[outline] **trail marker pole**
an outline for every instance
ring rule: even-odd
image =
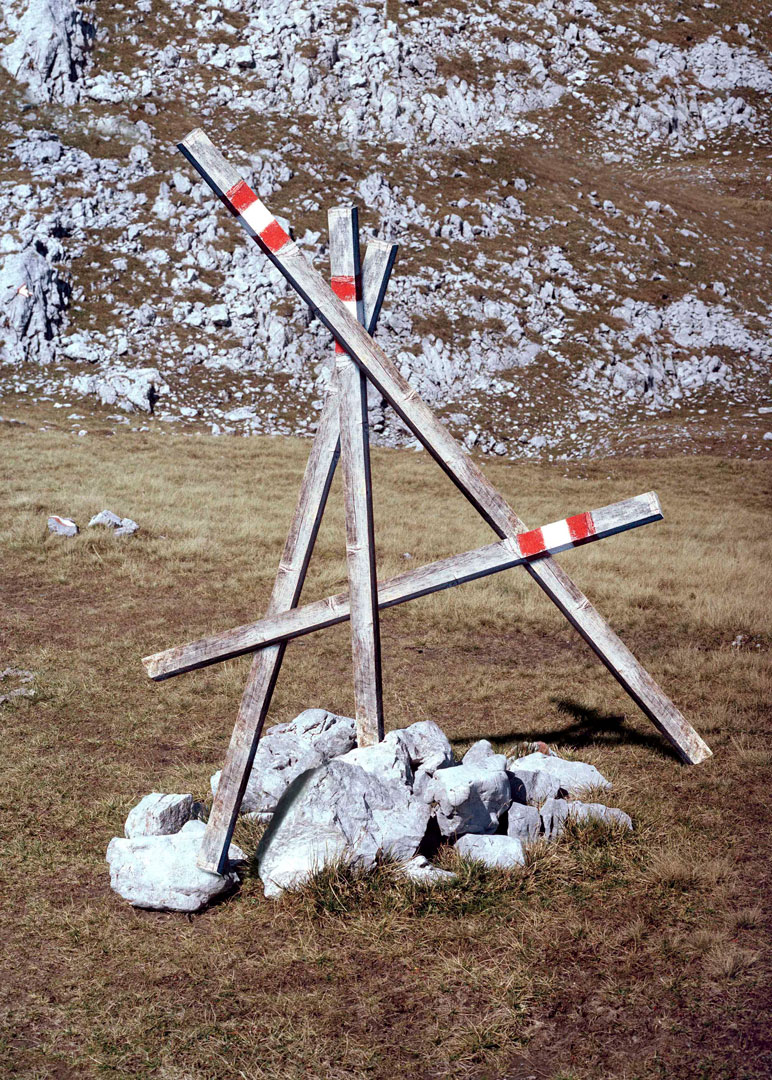
[[[181,151],[336,340],[336,362],[266,617],[262,621],[150,656],[143,660],[150,676],[160,680],[250,651],[256,651],[202,847],[199,866],[220,873],[288,639],[351,618],[358,740],[361,746],[383,738],[383,721],[378,610],[511,567],[523,566],[687,763],[697,763],[712,755],[708,747],[553,558],[551,554],[662,518],[654,492],[530,531],[417,394],[372,338],[397,247],[377,242],[369,245],[360,276],[357,216],[354,207],[330,210],[332,288],[315,271],[280,224],[199,128],[182,140]],[[368,378],[499,537],[499,543],[434,563],[376,584],[367,413]],[[298,609],[297,605],[341,446],[344,466],[349,592]]]

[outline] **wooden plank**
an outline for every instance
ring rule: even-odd
[[[335,346],[335,372],[338,388],[346,532],[346,551],[350,606],[350,624],[355,697],[355,720],[358,746],[362,747],[382,741],[384,734],[381,658],[367,404],[367,382],[364,374],[336,341]],[[360,265],[358,214],[355,206],[331,208],[328,213],[331,279],[333,291],[360,321],[364,322]]]
[[[499,536],[513,536],[528,529],[379,347],[339,300],[231,164],[227,162],[201,129],[194,129],[178,147],[288,281],[364,371],[422,444]],[[706,744],[566,574],[550,558],[526,564],[526,570],[544,590],[634,700],[688,763],[697,763],[712,755]]]
[[[649,492],[630,499],[533,530],[475,550],[449,557],[407,572],[378,585],[378,608],[385,608],[507,569],[659,520],[663,516],[656,493]],[[294,610],[146,657],[142,660],[150,677],[159,681],[344,621],[349,617],[348,593],[342,593]]]
[[[224,872],[230,842],[283,659],[287,641],[281,641],[258,652],[253,661],[242,698],[197,861],[201,868],[214,873]],[[332,373],[272,593],[267,612],[268,617],[295,608],[298,603],[340,452],[338,382]],[[375,330],[398,246],[381,240],[368,243],[364,264],[364,308],[370,333]]]

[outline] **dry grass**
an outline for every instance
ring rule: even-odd
[[[144,678],[140,655],[251,618],[264,609],[309,443],[290,440],[183,438],[151,432],[75,436],[50,428],[55,414],[29,410],[27,428],[0,426],[4,463],[2,665],[35,670],[35,697],[2,706],[5,976],[0,994],[5,1075],[20,1077],[160,1077],[164,1080],[429,1077],[719,1078],[755,1080],[769,1074],[769,707],[769,470],[762,464],[699,459],[586,463],[563,468],[495,463],[485,470],[533,525],[656,487],[667,521],[564,556],[563,561],[711,743],[716,757],[699,768],[685,769],[523,574],[510,573],[387,612],[383,620],[388,725],[430,717],[441,722],[460,749],[482,736],[504,751],[539,738],[594,763],[614,781],[613,802],[633,814],[633,835],[575,826],[564,844],[535,847],[522,874],[495,874],[445,854],[458,882],[427,892],[400,881],[388,865],[364,879],[340,867],[295,895],[270,903],[250,876],[238,897],[196,918],[133,911],[110,892],[103,852],[131,806],[149,789],[208,793],[208,776],[221,762],[245,677],[243,659],[156,686]],[[486,541],[491,536],[423,454],[377,451],[374,460],[379,557],[383,575]],[[303,638],[289,649],[271,718],[285,721],[306,705],[352,709],[346,627]],[[344,585],[342,516],[336,488],[306,593],[311,599]],[[82,523],[104,506],[137,519],[143,530],[125,542],[89,529],[69,542],[46,534],[47,513],[69,513]],[[240,823],[237,841],[253,851],[260,828]]]

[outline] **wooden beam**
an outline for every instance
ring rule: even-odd
[[[219,152],[201,129],[194,129],[178,147],[288,281],[364,371],[436,461],[500,537],[516,535],[527,527],[407,382],[396,367],[349,312],[232,165]],[[711,750],[563,570],[549,558],[528,563],[524,566],[607,667],[687,763],[697,763],[711,756]]]
[[[378,585],[378,608],[389,607],[594,541],[662,519],[662,512],[656,493],[648,493],[563,520],[475,550],[452,556],[407,572]],[[143,663],[150,677],[159,681],[345,621],[349,616],[349,593],[341,593],[291,611],[146,657]]]
[[[230,842],[283,659],[287,641],[280,641],[257,653],[252,663],[199,853],[198,866],[215,874],[224,872]],[[298,603],[340,452],[339,425],[339,387],[333,371],[328,386],[326,396],[267,611],[268,618],[294,608]],[[380,240],[368,244],[363,268],[365,312],[369,331],[375,330],[389,278],[396,258],[397,246]]]
[[[346,549],[350,607],[350,624],[355,697],[355,720],[358,746],[374,745],[384,737],[381,658],[367,403],[367,382],[364,374],[336,341],[335,346],[335,372],[338,388],[346,531]],[[328,211],[331,281],[333,291],[359,321],[364,323],[359,248],[358,212],[354,206],[332,208]]]

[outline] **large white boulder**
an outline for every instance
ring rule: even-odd
[[[276,897],[284,889],[299,885],[324,866],[342,859],[361,868],[372,868],[379,856],[391,856],[400,860],[409,860],[415,855],[424,837],[430,814],[428,804],[412,794],[408,785],[392,774],[380,775],[350,761],[334,760],[296,778],[281,798],[257,850],[257,867],[267,896]]]
[[[127,838],[151,835],[166,835],[178,833],[193,815],[194,803],[192,794],[167,794],[155,792],[144,797],[130,812],[125,822],[124,833]]]
[[[506,771],[502,768],[490,767],[485,764],[462,764],[438,770],[421,794],[432,808],[442,835],[449,837],[457,837],[467,833],[494,833],[498,826],[499,815],[509,807],[511,799],[509,782]]]
[[[57,338],[64,321],[64,309],[66,305],[66,290],[64,284],[46,258],[32,246],[8,253],[0,259],[0,303],[5,317],[0,322],[0,357],[16,365],[31,359],[42,364],[54,360]]]
[[[561,787],[558,777],[544,770],[532,770],[519,767],[513,768],[509,767],[508,772],[512,797],[514,802],[525,804],[535,807],[543,803],[546,799],[558,797]]]
[[[156,400],[169,391],[169,386],[156,368],[130,368],[122,364],[113,364],[102,367],[98,373],[77,375],[72,378],[71,386],[73,391],[84,396],[95,395],[101,403],[115,406],[126,411],[138,410],[149,413],[153,413]]]
[[[200,911],[217,896],[235,888],[239,880],[236,870],[232,867],[222,876],[202,871],[197,865],[197,858],[206,826],[202,821],[193,820],[186,823],[178,833],[172,835],[138,836],[131,838],[113,838],[108,846],[107,855],[113,890],[136,907],[189,912]],[[228,853],[232,864],[246,860],[245,853],[232,844]]]
[[[320,709],[307,709],[290,722],[272,727],[264,734],[259,743],[241,806],[241,813],[271,814],[290,784],[300,775],[346,753],[356,745],[355,720]],[[219,771],[211,777],[212,794],[216,793],[220,775]]]
[[[553,754],[535,752],[522,757],[509,759],[507,766],[509,773],[516,775],[526,772],[535,773],[546,773],[558,782],[558,791],[555,795],[560,793],[571,796],[577,796],[587,789],[599,787],[607,790],[611,788],[611,784],[593,765],[578,761],[570,761]]]
[[[456,844],[456,850],[465,858],[481,862],[488,867],[503,868],[507,869],[525,864],[525,855],[522,844],[517,838],[503,835],[482,835],[466,834],[459,839]]]

